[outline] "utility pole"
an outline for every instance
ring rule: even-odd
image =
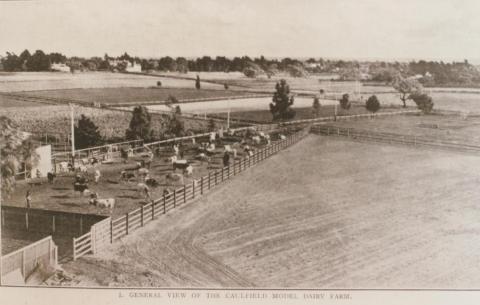
[[[69,105],[70,106],[71,114],[71,144],[72,162],[72,166],[74,166],[75,158],[75,146],[74,127],[74,106],[71,102]]]
[[[230,128],[230,108],[227,113],[227,130],[231,129]]]

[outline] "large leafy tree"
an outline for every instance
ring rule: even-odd
[[[423,113],[430,113],[433,109],[434,105],[432,97],[424,93],[419,93],[411,95],[411,99],[415,102],[418,108],[419,109],[423,111]]]
[[[400,94],[400,98],[403,103],[403,106],[405,109],[406,105],[406,100],[411,99],[412,95],[416,95],[421,93],[423,89],[423,87],[416,79],[412,78],[405,78],[400,75],[397,75],[394,79],[392,84],[393,88],[399,92]]]
[[[42,51],[41,50],[37,50],[28,60],[26,63],[27,70],[30,71],[46,71],[50,70],[51,65],[49,56],[48,56]]]
[[[366,102],[366,109],[371,112],[373,113],[377,112],[380,108],[380,103],[376,95],[373,95],[369,97]]]
[[[349,95],[350,94],[346,93],[342,95],[342,97],[339,102],[340,102],[340,104],[341,108],[346,110],[350,109],[351,105],[351,103],[349,99]]]
[[[312,106],[312,113],[315,118],[318,118],[320,116],[320,112],[321,106],[320,101],[318,97],[314,97],[314,100]]]
[[[77,124],[74,129],[75,141],[75,149],[81,149],[101,145],[103,141],[102,137],[96,125],[89,118],[82,114]]]
[[[13,191],[15,184],[15,176],[22,165],[23,164],[26,170],[30,170],[38,161],[38,156],[35,152],[35,144],[27,137],[25,133],[19,130],[12,120],[4,116],[0,116],[0,148],[1,180],[2,194],[8,195]]]
[[[272,103],[270,103],[270,110],[272,114],[274,120],[280,120],[293,119],[296,114],[294,110],[290,108],[294,102],[294,97],[290,95],[290,90],[286,80],[283,79],[276,83],[276,91],[272,99]]]
[[[126,138],[129,140],[137,140],[141,139],[148,142],[154,138],[154,132],[152,128],[151,116],[148,110],[145,106],[138,106],[133,109],[132,118],[130,122],[129,127],[126,131]]]

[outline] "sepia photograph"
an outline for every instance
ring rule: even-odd
[[[480,37],[480,2],[469,0],[358,0],[97,0],[0,0],[0,81],[1,243],[0,304],[230,304],[426,304],[475,303],[480,301]]]

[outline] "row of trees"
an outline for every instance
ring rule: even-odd
[[[31,54],[28,50],[24,50],[19,56],[13,53],[7,52],[7,55],[2,60],[3,67],[5,71],[49,71],[52,63],[65,63],[67,59],[65,55],[59,53],[55,53],[45,54],[42,50],[38,50]]]

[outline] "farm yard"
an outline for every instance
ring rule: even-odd
[[[156,154],[149,168],[149,177],[155,179],[158,185],[151,188],[151,199],[146,199],[144,193],[139,193],[137,184],[142,181],[138,173],[138,163],[145,159],[139,155],[133,156],[125,164],[120,157],[113,158],[113,164],[100,164],[88,169],[86,173],[79,173],[84,176],[90,180],[89,187],[90,192],[96,192],[103,198],[115,198],[115,206],[114,210],[104,209],[88,204],[89,198],[74,190],[73,186],[77,173],[59,173],[53,184],[49,184],[46,178],[18,182],[14,193],[6,200],[5,205],[25,207],[25,194],[27,190],[31,190],[32,196],[32,208],[39,208],[48,210],[65,211],[75,213],[86,213],[112,216],[114,218],[122,215],[162,196],[165,189],[172,191],[206,175],[211,171],[223,167],[224,145],[228,145],[238,151],[235,160],[239,160],[247,154],[239,145],[242,138],[248,146],[255,151],[265,146],[266,142],[255,143],[251,139],[242,137],[246,132],[240,132],[233,136],[226,136],[216,142],[216,148],[211,150],[209,160],[199,160],[200,142],[208,143],[208,137],[197,139],[197,144],[185,143],[181,146],[184,153],[184,158],[193,168],[193,175],[180,175],[178,180],[165,177],[173,173],[172,162],[167,159],[175,154],[171,144],[163,147],[157,152],[154,145],[152,149]],[[135,178],[126,181],[120,177],[122,170],[135,175]],[[93,173],[96,167],[101,173],[101,178],[98,184],[93,182]],[[272,141],[278,140],[278,132],[273,132]],[[293,131],[284,130],[282,134],[287,135]],[[177,173],[182,173],[182,169],[177,169]],[[40,185],[34,185],[35,182],[40,182]],[[232,156],[231,164],[235,161]]]
[[[394,146],[351,142],[328,137],[312,135],[298,144],[272,157],[258,166],[240,174],[236,180],[221,186],[192,204],[176,210],[160,220],[151,223],[134,235],[128,236],[104,253],[65,264],[63,268],[81,280],[80,286],[228,287],[369,288],[476,288],[480,277],[474,266],[479,265],[477,233],[480,229],[478,221],[480,210],[477,206],[480,158],[474,156]]]

